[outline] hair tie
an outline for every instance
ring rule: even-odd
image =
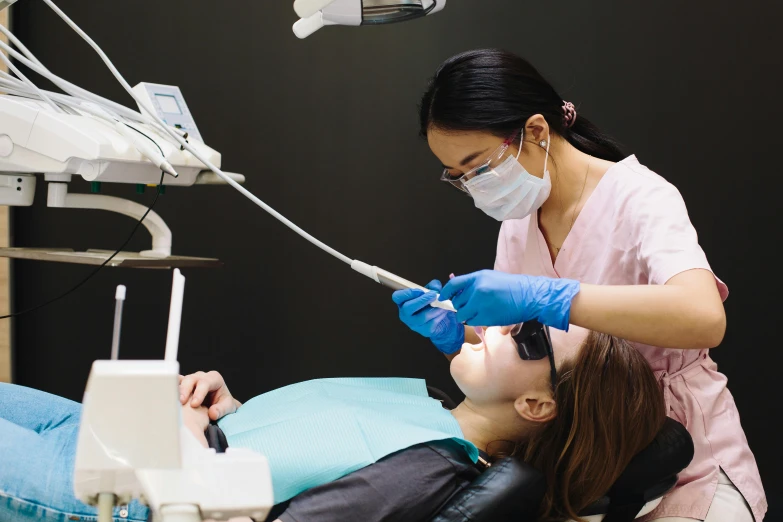
[[[562,109],[564,114],[564,123],[566,128],[572,127],[575,122],[577,117],[577,113],[574,105],[570,102],[563,101]]]

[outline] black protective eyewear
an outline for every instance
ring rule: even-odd
[[[548,326],[544,325],[537,321],[533,320],[522,324],[518,332],[512,334],[512,337],[517,344],[517,350],[521,359],[526,360],[540,360],[548,356],[550,361],[551,383],[553,391],[555,390],[557,376],[551,339]]]

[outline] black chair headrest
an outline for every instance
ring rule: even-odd
[[[444,392],[439,389],[432,386],[427,386],[428,395],[432,398],[440,401],[445,409],[451,410],[457,407],[457,404]]]
[[[648,446],[634,457],[615,483],[607,496],[612,497],[627,497],[635,494],[679,473],[689,465],[694,455],[694,445],[690,435],[683,425],[668,417],[655,439]]]
[[[646,503],[661,497],[676,485],[678,473],[688,466],[693,457],[694,449],[692,438],[685,428],[677,421],[667,418],[662,428],[652,442],[643,450],[634,457],[607,494],[582,511],[579,516],[606,515],[603,522],[631,522]]]

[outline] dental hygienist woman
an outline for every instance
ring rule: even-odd
[[[581,115],[525,60],[501,50],[478,50],[452,57],[439,68],[421,101],[421,132],[444,167],[442,179],[471,196],[477,208],[502,223],[494,268],[454,278],[442,288],[437,280],[427,286],[453,302],[458,314],[428,306],[436,294],[406,289],[393,294],[402,321],[448,355],[455,352],[476,334],[466,326],[504,326],[534,319],[564,330],[570,323],[630,340],[648,360],[664,390],[668,414],[687,427],[695,442],[695,458],[680,476],[679,485],[647,520],[762,521],[767,505],[756,463],[747,443],[732,395],[707,350],[722,342],[726,320],[722,302],[729,293],[725,284],[713,275],[678,189],[631,157],[624,157],[618,146]]]

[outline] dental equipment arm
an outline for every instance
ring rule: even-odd
[[[142,223],[152,236],[152,249],[139,253],[122,252],[107,261],[112,251],[90,251],[82,253],[59,249],[3,248],[0,255],[9,257],[97,265],[107,262],[107,266],[159,267],[190,266],[212,267],[221,266],[219,260],[171,255],[172,233],[159,215],[134,202],[104,195],[70,193],[68,187],[74,173],[93,183],[93,189],[100,191],[100,182],[133,183],[142,186],[159,183],[161,169],[172,176],[166,185],[225,184],[190,153],[182,150],[152,118],[89,93],[53,75],[12,33],[0,26],[0,30],[22,53],[0,42],[0,47],[17,60],[57,84],[72,96],[35,89],[26,83],[5,73],[0,73],[0,90],[12,95],[0,97],[0,205],[28,206],[33,203],[36,174],[43,174],[49,185],[48,207],[95,209],[121,213],[138,220],[145,216]],[[200,136],[189,136],[191,145],[215,162],[220,162],[220,154],[201,143]],[[157,86],[179,95],[182,107],[188,109],[177,87]],[[41,93],[53,102],[56,107],[41,105]],[[226,174],[239,182],[245,182],[242,175]],[[148,89],[150,84],[140,84],[137,88]],[[187,132],[172,128],[184,137]],[[198,134],[193,123],[193,134]]]
[[[127,82],[103,50],[74,22],[50,0],[42,0],[54,11],[96,52],[117,80],[142,109],[142,112],[148,114],[175,141],[185,150],[191,153],[210,170],[242,194],[290,229],[319,248],[349,265],[355,270],[383,285],[393,289],[410,288],[424,288],[394,274],[363,262],[351,259],[304,231],[227,175],[179,134],[170,128],[150,105]],[[440,0],[411,0],[402,4],[419,3],[419,8],[423,8],[422,1],[428,10],[425,14],[442,9],[445,3]],[[435,300],[433,306],[455,311],[450,302]],[[365,0],[365,5],[380,9],[384,1]],[[361,5],[360,0],[350,0],[352,4]],[[345,2],[349,0],[336,0],[332,5]]]
[[[167,184],[179,185],[227,183],[290,229],[314,245],[347,264],[360,273],[391,289],[424,288],[392,273],[346,256],[307,233],[240,185],[244,180],[243,176],[224,172],[219,168],[220,155],[199,141],[186,138],[186,133],[167,124],[150,104],[151,96],[145,96],[144,84],[132,88],[97,44],[50,0],[43,1],[94,49],[126,91],[138,103],[140,113],[89,92],[53,74],[20,42],[7,30],[3,31],[22,53],[0,42],[0,46],[18,61],[51,81],[70,94],[43,93],[57,106],[66,107],[76,115],[50,112],[36,104],[36,98],[41,99],[41,93],[13,77],[0,76],[0,89],[20,96],[0,97],[0,115],[9,115],[0,119],[1,135],[10,121],[10,143],[0,142],[0,171],[10,172],[7,176],[0,175],[0,204],[31,205],[35,178],[27,173],[45,172],[49,181],[68,182],[72,174],[79,174],[89,181],[155,183],[160,167],[174,176]],[[389,23],[436,12],[445,6],[445,0],[401,0],[395,7],[385,0],[365,0],[364,6],[367,11],[364,23]],[[6,249],[1,253],[11,257],[97,264],[103,261],[101,254],[89,253],[78,257],[68,252],[21,252],[17,249]],[[170,253],[170,233],[167,244],[139,256],[119,261],[111,266],[163,266],[154,259]],[[169,266],[216,266],[217,261],[198,258],[181,258],[168,255],[161,262]],[[121,149],[117,145],[131,142],[135,150],[150,159],[149,164]],[[298,4],[302,13],[320,6],[324,2],[316,0]],[[334,0],[326,8],[350,4],[361,6],[361,0]],[[454,311],[450,303],[436,300],[432,305]],[[5,199],[2,183],[4,177],[10,188]],[[52,140],[53,136],[64,141]]]

